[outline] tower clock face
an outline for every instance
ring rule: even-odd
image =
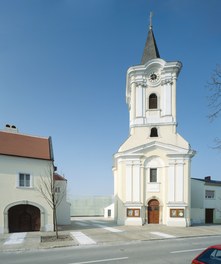
[[[159,79],[159,74],[155,72],[151,72],[149,75],[149,78],[148,78],[151,83],[154,83],[158,81]]]

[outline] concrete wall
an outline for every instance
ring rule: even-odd
[[[70,199],[71,207],[71,216],[104,216],[104,208],[108,206],[113,203],[113,197],[111,196],[76,196],[78,197],[73,197]]]

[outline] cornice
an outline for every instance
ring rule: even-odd
[[[145,155],[144,154],[145,151],[148,150],[158,149],[158,148],[166,150],[168,152],[170,152],[166,155],[171,158],[174,158],[178,156],[187,157],[191,157],[195,154],[194,150],[188,149],[165,143],[157,141],[153,141],[146,144],[139,146],[120,152],[116,153],[114,157],[117,158],[124,158],[124,159],[129,157],[132,158],[140,158]]]

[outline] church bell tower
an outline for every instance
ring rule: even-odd
[[[113,168],[114,178],[115,202],[115,213],[116,219],[119,224],[132,225],[140,225],[144,224],[157,223],[174,226],[190,226],[190,169],[191,159],[194,155],[194,151],[190,147],[189,143],[185,140],[177,133],[176,100],[177,79],[183,64],[178,61],[167,62],[160,58],[160,54],[155,39],[152,26],[152,21],[150,21],[149,30],[140,65],[130,67],[127,72],[126,85],[126,102],[128,106],[129,114],[129,125],[130,133],[128,138],[121,146],[118,151],[114,156],[114,164]]]
[[[182,66],[181,62],[177,61],[173,62],[167,62],[161,59],[156,43],[152,27],[152,24],[149,28],[148,35],[145,46],[141,62],[141,65],[129,68],[127,73],[126,96],[126,100],[129,110],[131,135],[133,133],[135,128],[142,127],[146,127],[148,132],[151,137],[154,137],[163,133],[164,127],[166,126],[176,132],[177,121],[176,120],[176,82]]]

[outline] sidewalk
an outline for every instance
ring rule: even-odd
[[[53,232],[27,232],[25,237],[23,241],[19,241],[19,239],[13,241],[12,238],[10,241],[10,236],[13,234],[6,234],[0,235],[0,251],[17,251],[30,250],[43,249],[47,249],[61,247],[73,246],[77,246],[78,244],[74,239],[70,240],[62,240],[50,241],[42,242],[41,239],[43,237],[50,237],[55,235],[55,233]],[[66,231],[60,231],[58,236],[62,236],[70,233]]]
[[[208,236],[221,235],[221,225],[202,225],[185,228],[181,227],[169,227],[162,225],[128,226],[120,226],[114,225],[106,226],[93,226],[90,228],[84,228],[78,229],[74,228],[72,224],[69,231],[67,226],[59,231],[59,237],[65,236],[67,238],[64,239],[53,241],[47,238],[45,243],[41,241],[42,237],[49,237],[54,236],[54,232],[37,232],[19,233],[15,233],[15,238],[13,238],[13,234],[4,234],[0,235],[0,251],[14,251],[29,250],[48,249],[62,247],[68,247],[81,245],[77,239],[77,238],[72,235],[77,233],[87,238],[95,243],[87,243],[91,245],[93,244],[100,245],[118,243],[126,243],[134,241],[143,241],[161,239],[170,239],[188,237]],[[85,242],[84,246],[88,244]]]

